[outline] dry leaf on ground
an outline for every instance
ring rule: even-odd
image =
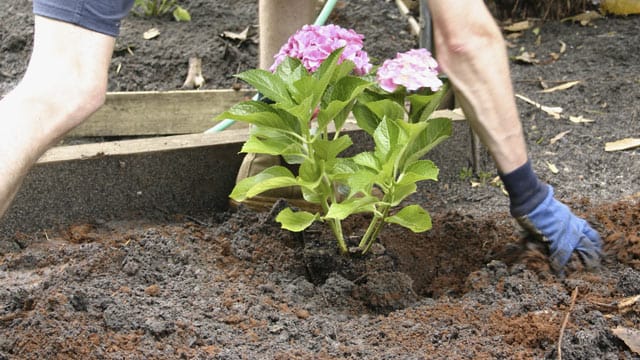
[[[593,20],[599,19],[603,17],[599,12],[595,11],[586,11],[586,12],[570,17],[565,18],[561,20],[561,22],[570,21],[574,22],[578,22],[583,26],[585,26],[590,25]]]
[[[568,89],[580,83],[580,81],[573,81],[565,83],[564,83],[560,85],[545,89],[540,91],[542,93],[548,93]]]
[[[520,32],[528,29],[532,27],[533,23],[527,20],[523,21],[522,21],[511,24],[503,27],[503,30],[510,32]]]
[[[155,28],[152,28],[143,33],[143,37],[145,40],[149,40],[155,38],[160,35],[160,31],[159,29],[154,27]]]
[[[554,137],[550,140],[550,144],[553,144],[564,137],[566,135],[571,132],[571,130],[567,130],[567,131],[562,132]]]
[[[616,151],[626,150],[634,148],[640,146],[640,138],[627,138],[611,142],[607,142],[605,145],[605,151],[609,152]]]
[[[225,38],[233,40],[244,41],[247,39],[249,31],[249,27],[246,27],[243,31],[239,32],[224,31],[221,36]]]
[[[611,330],[613,334],[619,338],[635,353],[640,354],[640,331],[635,329],[623,327],[612,328]]]

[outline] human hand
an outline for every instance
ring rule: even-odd
[[[546,244],[548,248],[551,265],[554,271],[561,273],[574,251],[578,254],[583,264],[589,269],[593,269],[599,266],[602,255],[602,242],[598,233],[590,227],[586,221],[574,215],[568,207],[554,198],[552,188],[549,184],[549,191],[544,201],[528,214],[524,216],[515,218],[535,241],[540,241]]]

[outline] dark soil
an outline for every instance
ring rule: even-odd
[[[507,199],[491,181],[496,171],[483,155],[483,170],[474,178],[461,177],[469,163],[468,151],[432,153],[442,171],[439,183],[424,184],[413,199],[432,211],[434,229],[416,235],[397,227],[387,226],[369,256],[347,260],[338,256],[329,232],[320,225],[300,235],[278,229],[271,213],[256,213],[244,208],[195,219],[177,214],[168,222],[99,222],[75,225],[62,231],[15,236],[21,249],[0,254],[0,359],[210,359],[311,359],[361,358],[365,359],[558,358],[558,338],[563,359],[628,359],[640,357],[611,332],[615,327],[640,328],[639,303],[622,308],[616,306],[623,298],[640,294],[640,150],[604,152],[605,142],[640,136],[640,16],[599,19],[588,26],[558,21],[538,22],[539,36],[529,29],[522,37],[508,39],[512,56],[528,51],[536,54],[539,64],[512,63],[515,92],[547,106],[562,106],[566,115],[582,116],[595,122],[575,124],[567,119],[554,119],[533,106],[517,100],[534,164],[541,178],[555,186],[557,195],[596,227],[604,238],[607,257],[600,271],[586,272],[574,261],[563,279],[550,273],[544,255],[532,252],[513,257],[520,233],[507,212]],[[202,56],[206,88],[226,88],[234,86],[233,74],[256,66],[257,45],[252,39],[239,43],[218,36],[224,31],[241,31],[249,25],[255,35],[257,1],[183,1],[194,17],[191,23],[131,17],[125,21],[112,62],[109,91],[174,90],[183,85],[189,56]],[[353,0],[334,12],[331,21],[365,34],[367,51],[380,60],[417,45],[393,2]],[[31,46],[31,1],[0,2],[0,11],[7,15],[0,24],[0,95],[15,85],[26,66]],[[564,91],[540,93],[542,83],[552,86],[576,80],[581,83]],[[357,234],[364,229],[365,216],[348,220],[345,230]],[[152,41],[142,40],[142,32],[157,26],[162,34]]]

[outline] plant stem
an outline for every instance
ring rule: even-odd
[[[332,219],[329,223],[332,230],[337,240],[339,249],[342,255],[348,253],[348,248],[346,242],[345,242],[343,233],[340,220],[334,219]]]
[[[387,216],[390,208],[388,205],[384,205],[383,210],[381,215],[375,215],[368,227],[366,232],[359,244],[359,248],[361,249],[361,254],[366,254],[373,244],[377,238],[379,233],[384,225],[384,220]]]

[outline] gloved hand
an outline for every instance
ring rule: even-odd
[[[574,250],[578,255],[586,268],[591,269],[599,266],[602,255],[602,242],[598,233],[590,227],[586,221],[574,215],[568,207],[554,198],[552,186],[548,185],[549,189],[547,196],[538,206],[527,215],[516,218],[522,227],[536,240],[541,241],[548,246],[551,265],[554,271],[561,274],[563,268],[568,262]]]

